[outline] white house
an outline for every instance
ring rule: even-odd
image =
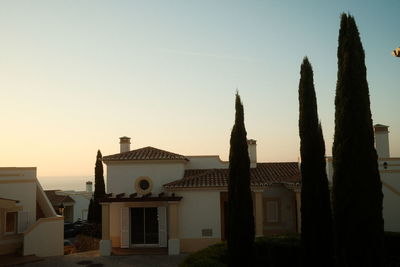
[[[220,160],[218,156],[185,156],[151,147],[130,150],[130,137],[120,137],[120,153],[103,157],[103,161],[107,166],[107,187],[109,194],[102,202],[103,216],[102,221],[102,239],[100,249],[102,255],[110,255],[112,248],[126,248],[153,247],[164,248],[171,254],[194,251],[225,239],[226,222],[228,163]],[[300,197],[301,177],[298,162],[264,163],[257,162],[256,140],[248,140],[251,165],[251,187],[253,196],[256,236],[280,233],[300,232]],[[390,157],[389,148],[388,126],[378,124],[374,126],[376,146],[379,159],[379,169],[383,186],[383,212],[386,231],[400,231],[400,158]],[[327,156],[327,170],[328,178],[332,183],[332,158]]]
[[[120,153],[103,157],[103,161],[107,166],[107,189],[109,196],[102,200],[102,240],[99,248],[102,255],[110,255],[112,248],[125,248],[152,247],[163,248],[170,254],[195,251],[225,239],[226,234],[228,162],[222,162],[218,156],[185,156],[151,147],[130,150],[130,137],[120,137]],[[300,175],[298,162],[268,163],[257,163],[256,140],[248,140],[251,165],[251,186],[253,197],[256,235],[261,236],[276,233],[287,233],[299,231],[300,199]]]
[[[0,170],[0,255],[22,251],[22,255],[52,256],[64,254],[63,245],[63,217],[57,215],[52,207],[37,178],[36,173],[36,168],[2,167]]]
[[[64,211],[63,213],[65,222],[75,222],[81,220],[87,220],[89,203],[93,195],[92,185],[92,181],[86,181],[86,191],[62,190],[44,190],[53,207],[56,211],[61,205],[64,206]]]

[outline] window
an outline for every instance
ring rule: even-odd
[[[279,223],[280,221],[280,203],[279,199],[265,199],[264,202],[264,219],[266,223]]]
[[[151,193],[152,187],[152,181],[149,177],[143,176],[139,177],[135,180],[135,188],[137,193],[140,194],[145,195],[149,193]]]
[[[6,212],[6,219],[5,228],[6,226],[5,233],[8,234],[16,234],[17,228],[17,212]]]
[[[144,179],[140,181],[139,185],[142,190],[147,190],[150,186],[149,182],[146,180]]]

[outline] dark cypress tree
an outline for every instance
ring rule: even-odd
[[[97,199],[104,197],[105,193],[105,186],[103,170],[102,155],[100,150],[98,150],[96,158],[95,171],[95,185],[94,198]]]
[[[95,183],[94,198],[93,217],[93,221],[100,224],[101,222],[101,205],[99,204],[99,200],[105,196],[105,187],[103,170],[102,155],[100,151],[101,150],[98,150],[96,158],[95,169]]]
[[[235,106],[236,110],[235,121],[231,134],[230,143],[229,166],[228,195],[228,236],[227,240],[228,252],[228,266],[253,266],[253,261],[254,237],[255,235],[252,197],[250,185],[250,161],[248,152],[247,137],[244,121],[244,115],[243,106],[239,95],[237,92]]]
[[[333,183],[333,202],[335,237],[335,249],[337,266],[382,266],[383,230],[382,205],[382,186],[378,169],[377,154],[374,147],[374,138],[370,107],[369,92],[366,74],[365,57],[358,30],[353,15],[342,14],[339,34],[338,57],[338,76],[335,103],[336,108],[335,115],[335,131],[333,149],[333,166],[334,170]]]
[[[333,250],[332,215],[330,201],[330,195],[326,171],[325,154],[325,146],[321,126],[319,122],[317,110],[317,104],[313,79],[313,72],[312,67],[307,57],[305,57],[301,66],[299,88],[299,133],[301,141],[300,145],[301,161],[302,187],[301,192],[301,233],[302,255],[303,266],[333,266]]]
[[[90,222],[94,222],[94,205],[93,198],[91,198],[90,201],[88,210],[87,221]]]

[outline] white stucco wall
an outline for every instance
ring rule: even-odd
[[[189,160],[184,168],[189,169],[202,169],[221,168],[228,168],[229,166],[229,162],[227,162],[221,161],[220,157],[216,155],[212,155],[208,156],[186,156]]]
[[[73,214],[72,218],[73,222],[75,222],[80,219],[83,220],[87,220],[88,211],[90,200],[93,194],[92,192],[82,191],[73,191],[69,190],[71,191],[57,191],[56,195],[65,195],[71,197],[75,202],[71,205],[73,205]]]
[[[110,207],[110,236],[113,241],[113,246],[119,247],[120,243],[119,238],[120,238],[121,232],[121,208],[125,205],[121,203],[113,203]],[[114,239],[117,237],[118,239]]]
[[[23,207],[23,211],[28,213],[29,222],[32,224],[36,221],[36,195],[37,189],[36,168],[0,168],[0,197],[21,201],[17,204]]]
[[[54,217],[50,218],[43,218],[38,221],[28,229],[24,235],[23,255],[35,255],[41,257],[53,256],[64,255],[64,242],[63,244],[64,237],[63,233],[64,227],[64,220],[60,217]]]
[[[179,204],[178,212],[179,220],[179,238],[221,238],[221,227],[220,204],[220,191],[180,191],[178,195],[183,197]],[[212,236],[208,237],[202,237],[202,229],[212,229]]]
[[[135,182],[138,177],[143,176],[147,176],[152,180],[153,186],[152,192],[154,195],[163,191],[161,187],[165,184],[182,178],[184,171],[184,162],[175,162],[147,161],[145,162],[134,162],[112,163],[107,163],[107,192],[116,194],[123,193],[128,195],[136,192],[135,187]]]
[[[391,231],[400,232],[400,158],[396,159],[386,160],[380,160],[380,173],[382,184],[382,190],[384,195],[383,204],[383,214],[385,227],[385,231]],[[383,168],[383,162],[388,162],[387,169]]]
[[[72,194],[74,195],[70,195],[70,196],[75,202],[73,206],[73,218],[74,222],[80,219],[83,220],[87,220],[88,206],[89,208],[90,199],[89,199],[84,196],[77,194]]]
[[[382,158],[386,158],[390,157],[389,144],[389,133],[387,132],[375,132],[375,145],[378,156],[378,157]]]

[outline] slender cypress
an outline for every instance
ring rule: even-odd
[[[95,169],[95,185],[94,198],[97,199],[104,197],[105,193],[105,187],[103,170],[102,155],[100,150],[98,150],[96,158]]]
[[[88,211],[87,221],[89,222],[93,222],[94,220],[94,213],[93,208],[94,210],[94,205],[93,198],[91,198],[90,201]]]
[[[99,204],[99,200],[105,196],[105,187],[103,170],[102,155],[100,151],[101,150],[98,150],[96,158],[95,169],[95,184],[93,210],[93,221],[100,224],[101,222],[101,205]]]
[[[230,143],[229,166],[228,195],[228,236],[227,240],[228,250],[228,266],[253,266],[253,261],[254,238],[255,234],[252,198],[250,184],[250,161],[248,152],[247,135],[244,122],[244,115],[243,106],[239,94],[236,92],[235,110],[236,108],[235,121],[231,134]]]
[[[366,74],[365,57],[358,30],[353,15],[342,14],[339,34],[338,57],[338,76],[335,103],[336,108],[335,115],[335,131],[333,149],[333,202],[335,237],[335,249],[337,266],[382,266],[383,230],[382,205],[382,186],[378,169],[377,156],[374,146],[374,138],[370,107],[369,92]]]
[[[319,122],[317,110],[317,104],[313,79],[313,72],[312,67],[307,57],[305,57],[301,66],[299,88],[299,126],[301,162],[302,185],[301,194],[301,232],[302,258],[303,266],[332,266],[333,260],[333,247],[332,218],[328,181],[326,172],[325,153],[325,146],[321,126]]]

